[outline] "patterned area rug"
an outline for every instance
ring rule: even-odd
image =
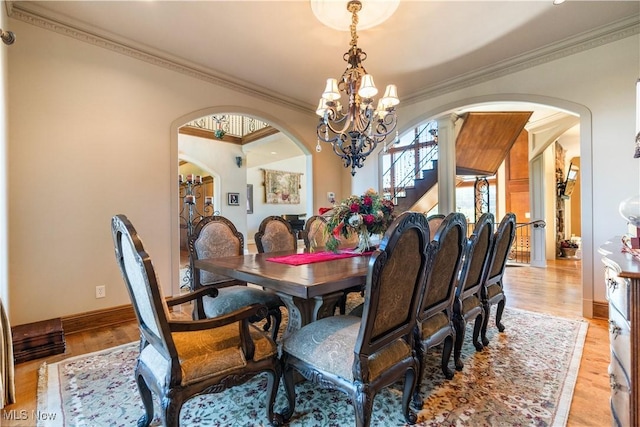
[[[464,371],[456,373],[454,379],[446,381],[439,368],[440,348],[431,349],[426,357],[425,380],[421,387],[423,405],[419,413],[418,426],[565,426],[578,370],[588,323],[507,308],[502,319],[507,329],[501,334],[492,326],[489,332],[490,346],[477,353],[471,343],[470,323],[463,350]],[[136,342],[98,352],[71,358],[41,367],[38,390],[38,412],[50,415],[39,426],[133,426],[144,412],[133,376],[138,349]],[[244,385],[217,394],[196,397],[186,403],[181,410],[181,426],[267,426],[265,406],[266,376],[259,376]],[[296,409],[289,426],[346,426],[355,424],[354,410],[347,396],[337,391],[322,390],[306,382],[296,385],[297,398]],[[401,412],[401,388],[399,384],[378,394],[375,400],[371,426],[392,426],[405,425]],[[280,411],[287,405],[282,385],[276,400],[276,411]],[[154,419],[152,426],[160,425],[159,419]]]

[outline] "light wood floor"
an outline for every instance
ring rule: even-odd
[[[509,267],[506,274],[505,289],[508,298],[506,307],[512,307],[570,318],[581,318],[581,282],[579,261],[558,260],[551,261],[546,269],[523,267]],[[569,415],[568,426],[603,426],[610,425],[608,368],[609,358],[608,332],[606,320],[588,319],[589,326],[580,368]],[[36,406],[37,372],[40,365],[44,362],[55,362],[66,358],[138,340],[137,324],[130,323],[114,328],[104,328],[90,332],[66,335],[67,349],[65,354],[23,363],[16,366],[16,387],[18,403],[6,407],[4,411],[25,411],[30,417]],[[0,416],[0,426],[30,426],[35,424],[34,420],[17,422],[7,420]]]

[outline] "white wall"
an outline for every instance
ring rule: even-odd
[[[305,180],[306,168],[306,155],[300,156],[247,169],[247,184],[253,184],[254,213],[246,215],[247,221],[247,231],[245,235],[247,242],[254,242],[254,236],[257,231],[262,220],[266,217],[271,215],[296,214],[307,214],[309,216],[313,214],[306,209],[309,190],[304,184]],[[300,204],[265,204],[264,169],[302,173],[301,179],[300,198]]]

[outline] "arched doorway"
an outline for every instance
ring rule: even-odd
[[[253,223],[272,213],[267,213],[261,196],[265,193],[261,177],[262,169],[294,167],[300,169],[303,181],[300,186],[312,195],[312,164],[309,151],[287,131],[285,126],[268,115],[242,108],[226,107],[211,108],[194,112],[173,121],[171,128],[171,157],[176,179],[171,181],[172,219],[171,223],[172,231],[172,261],[173,293],[179,293],[181,271],[186,266],[181,261],[180,214],[182,202],[177,177],[180,173],[180,162],[187,162],[213,178],[212,194],[201,195],[211,197],[215,213],[222,215],[231,220],[245,237],[245,250],[247,242],[252,242],[254,230]],[[192,132],[184,132],[187,124],[208,116],[215,116],[219,119],[224,115],[260,121],[266,123],[269,131],[258,135],[239,134],[234,136],[234,131],[229,130],[227,135],[211,132],[212,136],[202,135]],[[281,209],[277,214],[288,214],[288,210],[295,209],[296,213],[312,212],[312,197],[305,197],[300,200],[301,204]],[[248,213],[248,184],[253,186],[253,205],[252,213]],[[279,149],[287,156],[279,155],[264,156],[265,149],[276,154]]]
[[[527,109],[544,108],[573,119],[566,121],[561,120],[554,126],[546,126],[542,119],[532,131],[530,156],[531,180],[531,218],[547,218],[548,193],[555,194],[555,180],[551,188],[545,177],[547,166],[544,159],[541,155],[546,148],[570,129],[578,129],[579,135],[580,170],[582,182],[587,183],[591,181],[592,174],[591,139],[591,113],[585,106],[560,99],[533,95],[507,94],[505,95],[491,95],[465,99],[445,105],[420,115],[409,121],[404,131],[411,129],[428,120],[444,118],[449,121],[449,116],[455,115],[465,110],[487,108],[497,110],[509,107]],[[594,278],[593,239],[593,203],[591,191],[585,191],[581,193],[580,214],[582,242],[582,257],[581,261],[582,277],[582,314],[586,317],[593,317]],[[533,237],[538,259],[544,261],[546,236],[545,229],[536,229]],[[450,140],[438,142],[455,146],[455,132],[450,132]],[[452,184],[448,187],[455,191],[455,172],[446,177]],[[446,151],[440,155],[455,156],[455,151]],[[456,197],[449,193],[444,197]],[[442,194],[438,195],[442,201]]]

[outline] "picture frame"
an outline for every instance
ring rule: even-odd
[[[239,193],[234,193],[230,192],[228,193],[227,194],[227,204],[230,206],[239,206]]]
[[[271,170],[264,169],[265,203],[270,204],[300,204],[300,181],[302,173]]]
[[[253,214],[253,184],[247,184],[247,214]]]

